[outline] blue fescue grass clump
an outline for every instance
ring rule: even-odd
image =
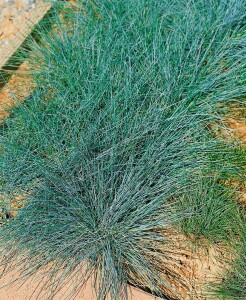
[[[162,274],[168,273],[168,278],[178,278],[179,274],[170,271],[174,253],[173,246],[180,222],[191,214],[190,209],[176,210],[176,202],[196,189],[201,193],[201,178],[215,174],[224,180],[238,173],[239,156],[235,157],[235,146],[214,138],[206,126],[213,122],[219,122],[219,114],[224,112],[226,102],[240,99],[245,91],[244,28],[244,1],[163,1],[149,0],[83,2],[68,14],[69,26],[58,20],[53,32],[47,32],[39,44],[35,40],[30,46],[33,51],[29,60],[36,88],[23,104],[13,110],[10,117],[1,124],[1,183],[3,195],[27,194],[28,200],[16,218],[7,223],[1,230],[0,239],[4,264],[9,263],[10,267],[15,263],[23,273],[23,279],[38,272],[51,276],[46,284],[51,290],[46,296],[51,298],[67,282],[74,281],[74,295],[89,277],[94,277],[98,299],[104,299],[108,294],[112,299],[127,298],[127,282],[140,285],[163,297],[165,293],[169,298],[180,299],[179,293]],[[214,236],[214,232],[208,233],[204,230],[204,236]],[[204,205],[215,205],[209,199]],[[167,249],[169,244],[171,255]]]

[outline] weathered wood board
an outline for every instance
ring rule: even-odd
[[[5,66],[8,61],[11,57],[18,49],[22,45],[33,29],[51,8],[51,5],[43,2],[39,0],[2,0],[0,3],[0,69]]]

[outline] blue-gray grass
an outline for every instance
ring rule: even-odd
[[[179,233],[177,227],[181,220],[188,217],[190,212],[177,210],[173,207],[180,197],[201,187],[201,176],[209,176],[214,173],[223,180],[238,173],[242,156],[235,156],[235,146],[215,138],[208,129],[208,124],[219,121],[219,116],[226,108],[225,104],[230,101],[239,101],[245,91],[245,64],[244,5],[243,1],[178,1],[136,0],[112,1],[79,1],[75,9],[67,10],[62,20],[55,13],[56,27],[53,32],[47,32],[38,44],[35,40],[29,45],[33,52],[29,60],[36,89],[18,108],[12,110],[11,115],[1,126],[1,184],[3,193],[27,193],[29,199],[16,218],[7,223],[0,233],[1,247],[5,265],[17,262],[25,278],[43,269],[47,277],[47,266],[51,266],[49,274],[51,279],[47,284],[50,288],[50,299],[67,282],[74,280],[74,294],[90,276],[94,276],[98,299],[105,299],[107,294],[113,299],[127,298],[127,283],[135,284],[133,274],[152,292],[164,297],[164,290],[168,297],[180,299],[180,294],[161,275],[169,268],[164,262],[160,269],[162,258],[169,257],[168,265],[175,262],[163,247],[172,244],[174,232]],[[179,275],[170,272],[170,281]],[[69,19],[69,26],[62,22]]]

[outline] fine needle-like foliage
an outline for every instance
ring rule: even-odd
[[[29,45],[33,51],[29,59],[35,90],[19,107],[12,110],[11,116],[1,124],[0,149],[1,176],[0,181],[3,197],[13,197],[24,194],[24,205],[16,217],[7,222],[0,231],[1,263],[6,266],[6,271],[14,267],[21,271],[23,280],[34,274],[46,278],[47,299],[51,299],[64,286],[72,281],[74,285],[72,295],[64,293],[64,297],[74,296],[89,278],[93,278],[99,299],[127,299],[127,283],[140,286],[167,299],[180,299],[179,291],[171,285],[172,278],[179,278],[172,267],[176,262],[174,258],[181,250],[174,245],[180,222],[192,213],[188,210],[180,211],[173,207],[182,198],[197,189],[201,193],[201,177],[219,174],[223,180],[238,173],[237,158],[233,157],[235,146],[215,138],[210,132],[207,125],[218,120],[219,113],[224,111],[226,102],[240,98],[245,91],[244,56],[244,1],[205,1],[110,0],[106,1],[79,1],[66,17],[59,19],[59,13],[53,31],[46,33],[39,43],[35,40]],[[204,236],[213,236],[216,229],[204,226]],[[206,207],[215,205],[209,199]],[[221,214],[227,211],[218,206]]]

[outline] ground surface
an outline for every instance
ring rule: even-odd
[[[38,282],[33,278],[32,278],[22,286],[18,285],[4,288],[5,289],[0,290],[0,300],[26,300],[34,299],[38,296],[38,292],[35,290],[38,286]],[[158,300],[161,298],[153,297],[134,288],[129,289],[130,300]],[[89,281],[85,288],[73,299],[76,300],[96,300],[96,298],[92,291],[91,285]],[[1,286],[15,279],[17,274],[13,273],[4,278],[5,279],[0,279],[0,286]],[[60,291],[53,300],[58,300],[63,299],[64,294],[68,288],[66,287]],[[45,299],[44,293],[43,295],[43,299]]]

